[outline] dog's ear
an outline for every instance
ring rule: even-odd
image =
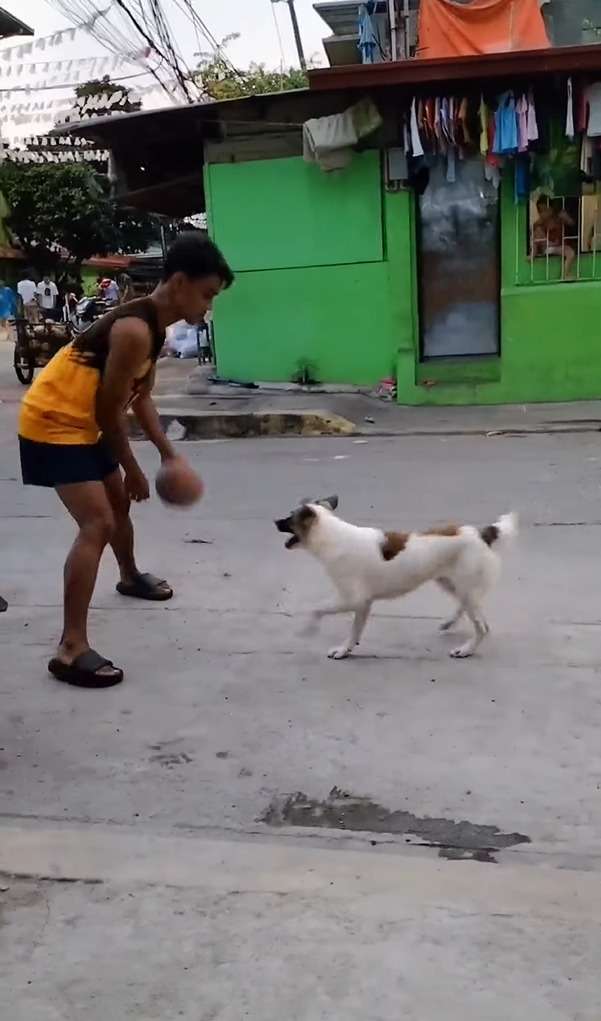
[[[335,511],[337,509],[339,501],[338,496],[334,494],[334,495],[321,499],[317,501],[319,505],[329,508],[331,511]]]

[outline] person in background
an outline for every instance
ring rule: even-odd
[[[40,318],[39,307],[37,300],[37,287],[36,283],[32,278],[31,272],[25,272],[17,287],[17,292],[24,317],[30,322],[35,323],[39,322]]]
[[[575,280],[572,271],[576,255],[572,237],[568,233],[568,239],[570,243],[566,243],[566,231],[570,228],[576,228],[573,220],[564,209],[555,207],[547,196],[541,196],[537,202],[538,220],[533,224],[532,258],[539,258],[547,256],[561,256],[563,260],[562,280]]]
[[[198,358],[200,364],[208,364],[212,361],[211,354],[211,349],[209,331],[210,328],[205,315],[201,320],[197,328],[198,348]]]
[[[101,283],[102,296],[109,306],[119,302],[119,289],[116,281],[112,278],[104,278]]]
[[[41,282],[37,285],[36,294],[37,301],[41,309],[44,319],[56,319],[58,310],[57,307],[57,301],[59,293],[56,283],[50,278],[49,274],[45,274]]]
[[[132,281],[128,274],[124,273],[121,273],[118,278],[119,299],[119,303],[122,304],[134,299],[135,295]]]
[[[15,319],[17,299],[15,292],[0,279],[0,331],[3,331],[8,337],[9,321]]]

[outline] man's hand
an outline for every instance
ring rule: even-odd
[[[150,491],[148,480],[137,463],[133,463],[125,472],[124,482],[126,491],[131,500],[135,502],[141,502],[149,499]]]

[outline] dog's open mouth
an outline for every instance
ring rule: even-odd
[[[289,550],[295,548],[299,543],[299,539],[294,530],[291,517],[275,521],[275,525],[280,533],[288,534],[289,536],[285,543],[285,548]]]

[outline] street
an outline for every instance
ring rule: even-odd
[[[2,652],[0,891],[0,989],[15,1021],[97,1021],[114,1018],[382,1021],[397,1018],[512,1021],[597,1021],[601,1002],[597,973],[601,950],[601,669],[601,448],[596,434],[542,436],[285,439],[187,443],[184,450],[206,480],[206,499],[190,512],[168,511],[155,500],[135,510],[140,566],[171,581],[177,596],[166,605],[129,602],[115,594],[115,566],[106,554],[91,614],[93,645],[126,670],[121,688],[95,692],[60,687],[44,669],[60,632],[61,570],[73,530],[53,493],[21,487],[14,436],[18,393],[2,372],[0,416],[1,592],[10,604],[0,621]],[[521,536],[486,607],[492,633],[474,660],[454,661],[447,655],[457,638],[436,632],[449,603],[434,586],[375,610],[358,652],[346,662],[328,661],[326,650],[346,635],[346,618],[329,619],[315,638],[298,637],[306,614],[331,591],[320,567],[301,552],[287,553],[273,523],[305,497],[339,494],[342,517],[391,529],[424,528],[447,520],[487,524],[512,508],[521,514]],[[152,447],[141,444],[140,461],[149,472],[156,470]]]

